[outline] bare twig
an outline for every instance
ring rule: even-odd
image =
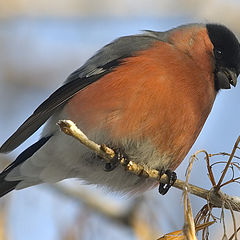
[[[220,153],[208,154],[209,157],[220,156],[231,156],[231,154],[224,152],[218,152]],[[236,156],[233,157],[239,159],[240,159],[240,157]]]
[[[211,203],[213,207],[221,208],[223,206],[227,209],[231,208],[236,211],[240,211],[240,197],[230,196],[220,191],[219,187],[222,182],[230,163],[225,167],[226,170],[219,181],[216,187],[211,188],[213,189],[208,190],[189,184],[188,184],[187,188],[190,193],[207,200]],[[105,160],[110,163],[114,156],[114,151],[105,145],[99,145],[92,141],[88,139],[86,135],[81,132],[72,121],[68,120],[62,120],[57,123],[63,132],[75,138],[87,147],[94,151]],[[167,183],[167,175],[165,174],[161,176],[159,171],[154,169],[144,169],[144,167],[130,160],[126,167],[126,163],[123,158],[120,162],[124,167],[126,171],[128,171],[141,177],[143,176],[163,183]],[[177,188],[182,190],[186,188],[186,184],[184,181],[177,179],[173,186]],[[231,159],[233,158],[239,142],[240,140],[240,136],[237,141],[231,154]]]
[[[240,135],[235,143],[232,151],[228,161],[224,169],[223,173],[220,178],[218,184],[216,185],[216,189],[218,189],[219,190],[221,186],[223,180],[227,172],[233,158],[234,158],[236,150],[237,150],[239,142],[240,142]]]
[[[233,239],[240,230],[240,226],[236,231],[237,232],[234,232],[230,238],[229,239],[229,240],[233,240]]]
[[[139,198],[138,197],[136,201],[134,201],[134,205],[132,205],[127,208],[122,208],[119,204],[112,202],[108,201],[102,196],[97,195],[92,192],[87,190],[83,188],[81,188],[77,190],[71,189],[73,188],[66,187],[62,184],[55,184],[53,185],[49,185],[53,190],[62,195],[69,197],[70,195],[71,199],[73,199],[84,204],[90,209],[101,214],[105,216],[113,221],[129,226],[132,219],[132,215],[139,206],[143,200],[141,199],[143,198]]]
[[[197,152],[197,154],[202,152],[203,153],[204,153],[206,158],[208,171],[209,177],[213,187],[217,186],[216,185],[216,183],[213,172],[212,173],[212,169],[210,163],[210,158],[208,153],[204,150],[201,150]]]
[[[49,185],[53,190],[62,195],[68,197],[72,197],[70,198],[87,206],[83,209],[86,211],[90,210],[98,213],[104,216],[112,221],[127,227],[130,227],[138,238],[139,239],[147,240],[155,238],[153,236],[157,235],[152,227],[152,225],[148,224],[145,218],[141,217],[139,209],[144,201],[144,197],[143,196],[135,198],[133,202],[132,201],[128,207],[124,207],[119,204],[115,203],[104,197],[89,190],[83,188],[79,188],[76,190],[72,188],[67,187],[62,184],[52,184],[54,185]]]

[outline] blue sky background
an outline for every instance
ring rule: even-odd
[[[0,20],[0,49],[2,53],[0,60],[0,123],[1,129],[0,144],[4,142],[14,131],[34,110],[37,106],[63,82],[68,75],[77,68],[101,47],[116,38],[124,35],[135,34],[144,29],[164,31],[172,27],[197,20],[185,15],[178,17],[161,17],[141,16],[118,18],[112,17],[80,18],[53,18],[49,17],[39,18],[30,18],[22,17]],[[7,223],[8,239],[20,240],[37,239],[54,240],[61,239],[66,229],[75,224],[76,220],[86,212],[86,207],[80,203],[56,193],[46,184],[20,191],[15,191],[3,199],[8,203]],[[223,151],[230,152],[235,141],[240,132],[240,108],[239,104],[240,86],[233,89],[220,92],[212,111],[198,139],[185,160],[177,170],[178,178],[183,179],[190,155],[196,151],[203,148],[212,153]],[[166,196],[159,196],[156,189],[145,193],[149,206],[154,209],[157,219],[158,233],[166,233],[182,228],[184,218],[181,191],[172,188]],[[89,212],[85,229],[77,239],[135,239],[134,234],[128,229],[105,219],[102,215]],[[202,157],[195,163],[190,182],[206,188],[211,187],[206,172],[206,166]],[[39,131],[15,151],[7,156],[13,159],[30,144],[38,139]],[[134,200],[121,196],[108,194],[107,197],[123,206],[130,204]],[[191,197],[194,214],[202,207],[205,202],[195,196]],[[228,193],[236,195],[237,186],[233,185],[225,189]],[[70,186],[81,187],[80,181],[73,180],[66,183]],[[218,239],[219,226],[213,228],[214,233],[211,239]],[[100,195],[106,197],[106,192],[90,187],[91,191],[97,191]]]

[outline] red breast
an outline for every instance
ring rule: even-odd
[[[87,132],[93,129],[102,129],[107,132],[115,142],[121,142],[121,139],[128,138],[133,140],[144,139],[150,140],[156,148],[161,152],[170,154],[176,157],[176,161],[172,163],[171,168],[174,169],[178,166],[185,156],[198,136],[209,113],[212,107],[216,94],[212,72],[213,64],[209,53],[212,52],[212,45],[207,35],[205,28],[195,29],[196,33],[194,35],[192,28],[184,32],[186,36],[185,40],[178,44],[178,34],[184,34],[177,32],[172,34],[172,42],[176,42],[174,45],[162,42],[158,42],[150,49],[139,52],[137,56],[125,59],[122,64],[111,73],[106,75],[96,82],[76,94],[68,103],[65,108],[68,114],[72,120],[80,124],[80,128]],[[186,54],[186,49],[190,53]],[[200,64],[195,64],[197,60]]]

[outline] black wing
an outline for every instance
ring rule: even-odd
[[[0,152],[8,152],[13,150],[16,148],[29,137],[45,123],[49,118],[51,116],[67,101],[79,91],[99,78],[104,74],[99,74],[88,78],[83,79],[83,77],[80,82],[78,77],[72,81],[68,82],[64,85],[59,88],[36,109],[33,113],[15,132],[0,148]]]
[[[124,37],[118,39],[104,47],[100,50],[81,67],[70,75],[63,86],[58,89],[43,102],[33,113],[0,148],[1,153],[12,151],[20,145],[38,129],[59,109],[71,98],[79,91],[107,74],[120,64],[122,59],[136,55],[137,52],[148,48],[157,40],[165,41],[166,35],[165,33],[155,32],[149,31],[144,34]]]

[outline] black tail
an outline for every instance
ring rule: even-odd
[[[0,197],[4,196],[4,195],[13,190],[14,190],[18,183],[22,181],[6,181],[5,178],[11,171],[13,169],[22,163],[29,158],[45,144],[51,137],[52,136],[47,136],[49,137],[44,137],[29,147],[18,156],[15,161],[11,163],[8,167],[6,167],[0,175]]]

